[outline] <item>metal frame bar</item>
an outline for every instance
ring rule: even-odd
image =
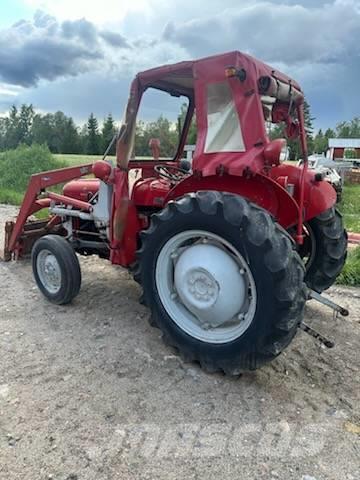
[[[16,221],[5,249],[8,256],[12,253],[19,249],[19,241],[28,217],[33,213],[40,209],[35,206],[43,206],[36,203],[41,201],[37,197],[45,188],[90,174],[92,173],[92,163],[83,165],[44,172],[31,176],[27,191],[26,192]]]

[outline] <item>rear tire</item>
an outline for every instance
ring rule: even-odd
[[[272,360],[286,348],[293,338],[301,321],[306,297],[306,288],[303,282],[304,272],[303,264],[289,235],[271,217],[269,213],[241,197],[231,194],[209,191],[188,195],[168,204],[160,213],[153,215],[149,229],[141,233],[142,245],[138,253],[137,277],[141,280],[146,303],[151,309],[151,324],[162,329],[164,341],[177,349],[184,360],[198,362],[208,372],[221,371],[234,375],[246,370],[253,370]],[[194,262],[189,272],[198,271],[200,276],[204,271],[205,285],[210,285],[201,300],[208,301],[217,287],[208,283],[207,270],[204,266],[199,247],[202,231],[205,242],[218,249],[208,264],[213,268],[216,263],[215,255],[223,256],[225,252],[231,262],[239,263],[238,272],[246,270],[248,281],[243,304],[238,314],[226,321],[231,325],[228,329],[222,321],[222,311],[226,312],[228,300],[220,314],[210,320],[210,333],[208,323],[195,324],[199,319],[191,320],[193,314],[183,302],[182,285],[176,283],[180,268],[185,268],[184,254]],[[180,253],[172,270],[160,269],[174,245]],[[256,304],[246,328],[231,327],[242,314],[247,322],[254,293],[256,297]],[[177,289],[173,306],[164,294],[167,282],[173,282]],[[209,315],[215,311],[223,293],[219,293],[215,303],[208,311]],[[232,290],[229,299],[241,297],[241,292]],[[195,295],[198,299],[204,293],[200,290]],[[227,276],[231,275],[230,268],[226,267]],[[196,242],[190,239],[192,231]],[[190,277],[189,290],[194,278]],[[228,334],[221,335],[227,329]]]
[[[335,283],[337,277],[340,273],[345,263],[347,254],[347,233],[344,228],[341,214],[333,207],[307,222],[305,226],[307,231],[307,235],[304,246],[299,250],[300,256],[308,258],[308,260],[305,264],[306,270],[305,281],[309,288],[321,293]]]
[[[65,238],[57,235],[47,235],[37,240],[32,249],[32,265],[34,278],[40,290],[47,299],[53,303],[60,305],[70,303],[79,292],[81,284],[81,272],[79,262],[74,250]]]

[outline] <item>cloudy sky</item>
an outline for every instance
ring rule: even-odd
[[[92,110],[101,120],[108,112],[120,119],[127,98],[130,80],[137,71],[167,63],[238,49],[256,56],[280,69],[300,82],[311,105],[316,127],[327,127],[360,114],[360,0],[266,0],[262,1],[248,0],[114,0],[90,1],[86,0],[0,0],[0,112],[6,111],[10,105],[31,102],[41,111],[55,111],[61,109],[81,123]],[[160,105],[165,114],[171,115],[171,107],[165,102]],[[154,101],[152,106],[154,110],[159,105]],[[151,116],[150,108],[146,115]]]

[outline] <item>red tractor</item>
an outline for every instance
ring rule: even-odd
[[[40,173],[32,177],[16,222],[7,222],[5,258],[18,258],[31,251],[33,272],[38,287],[52,303],[68,304],[80,291],[81,275],[77,254],[96,254],[112,263],[131,269],[135,279],[143,288],[143,301],[151,309],[151,323],[161,329],[166,342],[175,347],[185,360],[196,361],[208,371],[220,370],[230,374],[256,368],[273,359],[289,345],[302,321],[305,302],[331,286],[342,269],[346,258],[347,238],[340,214],[335,210],[336,192],[320,175],[308,170],[306,137],[303,109],[304,98],[300,86],[286,75],[247,55],[236,52],[159,67],[138,74],[132,84],[123,122],[116,138],[116,167],[103,159],[91,164]],[[175,157],[168,160],[159,160],[160,143],[156,142],[155,160],[139,160],[131,158],[134,146],[136,119],[143,93],[150,88],[188,98],[188,108]],[[286,139],[269,140],[268,124],[284,122],[286,137],[300,140],[304,162],[301,167],[283,163],[287,149]],[[191,121],[196,114],[197,142],[191,166],[182,159]],[[42,208],[48,208],[50,215],[46,220],[34,222],[27,218]],[[65,182],[62,194],[49,191],[48,187]],[[134,170],[142,173],[131,183]]]

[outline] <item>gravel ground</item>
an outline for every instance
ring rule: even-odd
[[[324,349],[301,330],[288,349],[270,365],[237,378],[206,374],[193,364],[184,364],[161,340],[160,332],[148,326],[148,310],[137,302],[141,291],[125,270],[92,257],[81,259],[83,278],[82,290],[72,305],[64,307],[53,306],[44,300],[34,284],[29,261],[0,263],[0,480],[27,479],[79,480],[84,479],[235,479],[358,480],[360,476],[360,290],[335,287],[329,290],[329,296],[351,310],[351,315],[345,319],[334,318],[331,311],[313,302],[309,303],[306,312],[307,322],[337,341],[334,349]],[[17,212],[11,207],[0,206],[0,229],[5,219]]]

